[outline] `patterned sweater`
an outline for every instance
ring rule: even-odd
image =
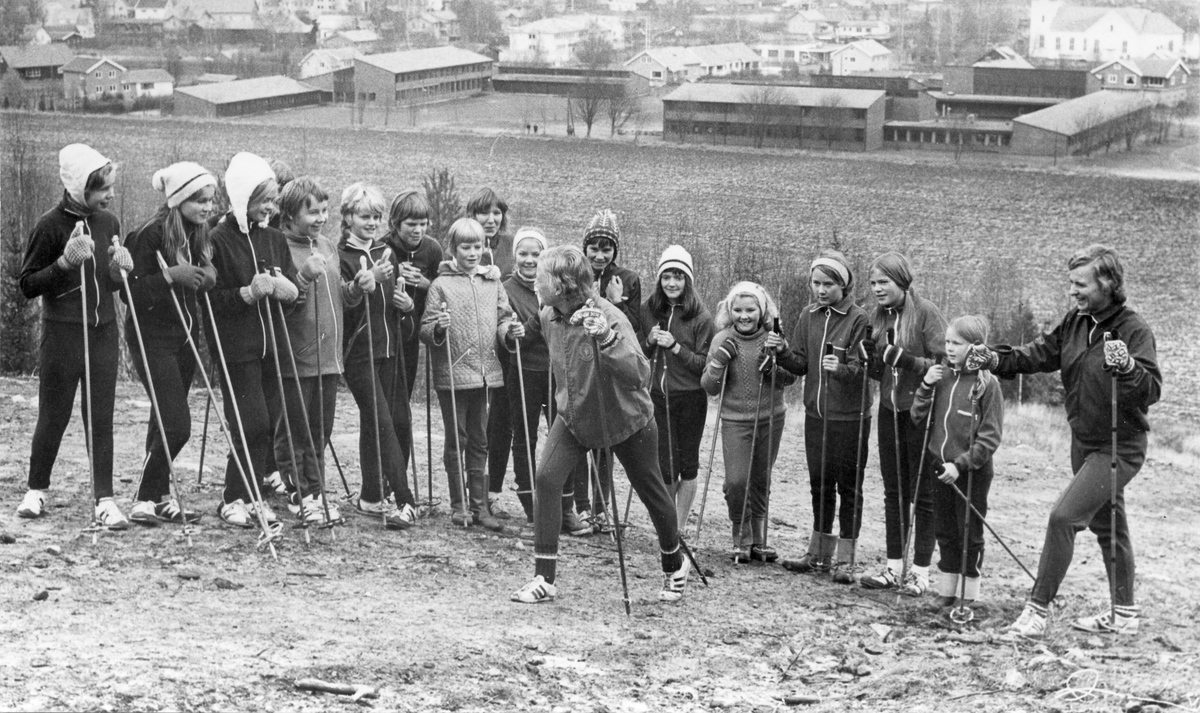
[[[766,329],[761,328],[751,335],[743,335],[734,328],[730,327],[721,331],[713,338],[709,353],[708,362],[701,380],[703,388],[711,395],[719,394],[722,387],[722,377],[726,379],[723,407],[720,415],[722,419],[735,422],[753,422],[757,412],[760,422],[769,419],[771,398],[771,376],[762,379],[758,367],[758,361],[768,334]],[[784,369],[776,367],[775,376],[774,414],[777,418],[785,416],[786,408],[783,390],[796,381],[796,377]],[[736,340],[738,352],[733,361],[724,368],[714,360],[714,354],[726,340]],[[757,399],[761,393],[761,402]]]

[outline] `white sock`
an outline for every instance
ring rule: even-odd
[[[902,572],[903,566],[903,560],[899,559],[887,559],[887,569],[897,575]]]
[[[927,580],[929,573],[929,566],[920,566],[912,565],[910,568],[910,572],[919,577],[921,577]]]

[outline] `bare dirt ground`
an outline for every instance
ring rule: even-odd
[[[79,531],[87,522],[86,461],[80,420],[72,421],[59,458],[48,516],[36,521],[16,519],[14,508],[25,488],[29,438],[36,419],[37,380],[3,379],[0,386],[0,532],[16,536],[0,552],[0,710],[323,710],[363,705],[385,710],[678,711],[718,708],[739,711],[783,710],[787,695],[814,696],[813,710],[1137,710],[1138,699],[1154,699],[1194,710],[1200,705],[1199,506],[1188,472],[1155,451],[1128,493],[1139,554],[1139,599],[1147,611],[1141,635],[1120,641],[1069,631],[1069,618],[1107,605],[1101,558],[1092,537],[1083,533],[1051,634],[1044,642],[1002,641],[996,631],[1017,614],[1030,582],[990,539],[985,594],[975,623],[957,628],[928,599],[900,601],[763,565],[733,567],[725,558],[727,523],[720,495],[720,452],[697,554],[710,575],[707,589],[694,579],[682,604],[664,606],[655,600],[660,581],[655,541],[644,512],[635,504],[627,544],[633,617],[623,613],[614,545],[605,537],[563,540],[558,601],[540,606],[514,605],[507,596],[532,574],[531,548],[518,539],[451,527],[443,505],[408,533],[384,532],[378,523],[353,516],[335,535],[318,530],[310,546],[290,527],[276,562],[255,547],[255,534],[226,527],[214,516],[224,452],[214,425],[202,485],[197,489],[198,438],[179,457],[189,505],[205,513],[190,550],[171,526],[102,534],[95,545]],[[990,521],[1029,567],[1035,567],[1045,513],[1067,476],[1065,454],[1042,451],[1046,427],[1010,414],[1010,436],[998,454]],[[799,411],[793,407],[775,475],[772,538],[785,556],[800,554],[811,526]],[[127,509],[140,462],[148,405],[139,384],[124,381],[118,388],[116,427],[117,500]],[[873,570],[882,558],[881,486],[874,457],[868,468],[862,558]],[[355,704],[345,697],[300,693],[292,683],[307,676],[380,687],[380,698]],[[343,393],[335,442],[353,489],[358,482],[354,405]],[[191,402],[198,434],[205,400],[195,391]],[[445,496],[444,474],[434,473],[435,496]],[[420,432],[422,494],[426,493],[423,436]],[[342,487],[331,469],[330,490]]]

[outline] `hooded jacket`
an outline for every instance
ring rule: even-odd
[[[197,298],[197,292],[168,283],[156,257],[161,252],[168,264],[179,264],[180,260],[209,269],[215,281],[216,272],[212,265],[210,256],[200,255],[191,230],[182,256],[169,256],[164,245],[163,221],[155,219],[128,236],[125,245],[131,254],[134,265],[128,279],[143,336],[148,340],[178,346],[186,343],[186,333],[190,332],[198,341],[201,310]],[[172,299],[173,292],[184,314],[185,330]]]
[[[648,302],[642,304],[639,334],[643,351],[652,364],[652,393],[702,391],[701,378],[705,368],[709,346],[715,330],[711,314],[703,307],[696,316],[689,320],[684,320],[682,305],[671,305],[671,310],[665,318],[660,318],[652,312]],[[678,354],[645,341],[655,324],[671,333],[679,346]]]
[[[346,366],[361,366],[370,361],[380,361],[395,357],[400,330],[410,333],[419,312],[415,309],[408,315],[396,316],[399,311],[392,305],[392,295],[397,281],[399,261],[393,249],[389,259],[393,266],[392,276],[377,283],[373,292],[354,302],[346,302],[344,312],[345,329],[341,343]],[[382,260],[389,246],[381,242],[373,241],[369,249],[363,249],[343,237],[338,247],[341,282],[352,282],[362,267],[362,258],[366,258],[371,266]],[[370,315],[370,330],[368,334],[366,319],[368,308]]]
[[[450,360],[453,359],[453,389],[458,390],[504,386],[503,371],[497,350],[502,347],[509,323],[513,316],[505,290],[500,281],[500,270],[494,266],[482,267],[473,275],[462,272],[455,259],[441,262],[438,278],[430,285],[427,307],[421,321],[420,337],[432,351],[432,372],[434,388],[440,391],[452,389]],[[444,302],[451,312],[451,325],[447,333],[438,334],[436,322]]]
[[[332,242],[322,236],[315,239],[285,233],[292,261],[298,271],[312,253],[317,252],[325,257],[325,272],[308,286],[305,303],[298,305],[285,316],[297,373],[301,378],[343,373],[342,357],[343,333],[343,305],[357,305],[363,297],[342,279],[338,252]],[[293,376],[290,360],[281,358],[283,376]]]
[[[866,367],[860,360],[858,347],[865,334],[868,323],[866,313],[855,304],[851,296],[847,295],[836,304],[825,307],[813,304],[803,311],[789,344],[789,349],[776,358],[780,366],[798,376],[805,376],[803,399],[807,415],[817,418],[827,417],[834,421],[853,421],[870,415],[860,412],[863,401],[863,372]],[[827,372],[820,366],[826,342],[833,344],[833,354],[838,357],[839,364],[835,372]],[[870,407],[870,393],[866,404]]]
[[[114,236],[120,236],[120,225],[116,217],[105,210],[91,211],[87,209],[85,189],[90,174],[111,162],[94,150],[84,144],[71,144],[60,150],[60,179],[65,189],[59,205],[41,216],[29,236],[19,277],[19,284],[26,298],[42,297],[42,318],[46,321],[83,323],[83,302],[86,293],[88,325],[96,326],[114,321],[115,313],[112,292],[121,286],[110,279],[108,249]],[[82,264],[84,277],[78,267],[65,270],[56,262],[63,252],[77,222],[82,222],[84,231],[94,242],[93,256]]]
[[[502,281],[512,275],[515,263],[513,251],[513,236],[503,233],[498,233],[492,241],[485,242],[485,249],[483,258],[481,262],[482,265],[494,265],[499,268]]]
[[[997,379],[985,373],[946,368],[936,390],[923,382],[916,392],[911,411],[912,421],[922,427],[932,407],[928,451],[936,463],[953,462],[961,473],[983,468],[991,459],[1001,442],[1004,406],[1002,393]]]

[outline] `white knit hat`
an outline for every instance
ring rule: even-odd
[[[80,143],[66,145],[59,153],[60,171],[60,179],[69,195],[81,205],[86,205],[85,191],[88,179],[92,173],[112,162],[90,146]]]
[[[538,242],[543,252],[548,249],[548,243],[546,238],[542,231],[535,227],[527,227],[523,226],[517,230],[512,242],[514,257],[520,243],[524,240],[531,239]]]
[[[216,178],[203,167],[193,162],[186,161],[173,164],[156,172],[151,179],[153,188],[165,194],[168,207],[175,208],[196,193],[206,187],[217,185]]]
[[[676,270],[684,273],[690,281],[694,283],[693,262],[690,253],[680,245],[671,245],[666,248],[659,259],[656,278],[661,279],[662,274],[667,270]]]
[[[250,198],[257,187],[267,180],[275,181],[275,175],[270,166],[263,158],[248,152],[240,152],[231,158],[225,174],[225,184],[231,207],[241,232],[248,235],[250,228],[247,217],[247,211]]]

